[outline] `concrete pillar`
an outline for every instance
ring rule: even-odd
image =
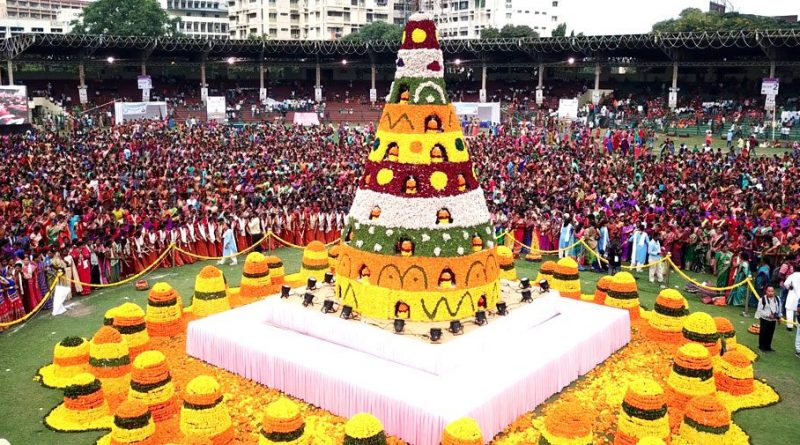
[[[595,67],[595,74],[594,89],[592,95],[592,103],[596,105],[599,103],[600,97],[600,93],[599,89],[601,69],[600,64],[596,62]]]
[[[142,60],[141,65],[141,75],[143,76],[147,75],[147,70],[146,61],[144,60]]]
[[[14,85],[14,80],[13,65],[12,60],[8,59],[7,62],[8,79],[9,85]]]
[[[538,70],[538,83],[536,88],[535,97],[536,104],[540,106],[543,104],[544,74],[545,67],[543,63],[539,63]]]
[[[776,125],[776,107],[771,110],[772,121],[771,126],[772,124],[772,140],[775,141]],[[775,78],[776,66],[774,60],[770,61],[769,78]]]
[[[80,87],[84,87],[86,86],[85,79],[85,66],[83,61],[81,61],[78,67],[79,69],[79,85]]]
[[[321,87],[321,70],[319,62],[316,62],[315,69],[315,76],[316,81],[315,86],[317,87]]]
[[[259,67],[259,81],[260,89],[264,89],[265,87],[265,69],[263,61],[261,61]]]
[[[669,108],[674,110],[677,106],[677,95],[678,89],[677,85],[678,73],[678,63],[673,61],[672,80],[672,85],[669,91],[668,104]]]
[[[370,102],[374,105],[377,100],[376,77],[377,70],[374,61],[371,64],[371,81],[370,98]]]
[[[482,65],[481,78],[481,88],[479,96],[481,102],[487,102],[487,92],[486,88],[487,82],[487,68],[484,62]]]
[[[201,80],[200,78],[201,96],[201,101],[204,102],[206,101],[208,94],[207,82],[206,75],[206,64],[204,59],[200,66],[200,72]]]

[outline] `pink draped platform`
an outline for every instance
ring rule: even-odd
[[[628,312],[548,295],[515,310],[507,316],[492,319],[488,325],[440,345],[431,344],[406,336],[399,336],[367,324],[322,314],[317,308],[305,308],[278,298],[272,298],[189,323],[186,353],[214,365],[292,395],[344,417],[349,417],[359,412],[370,412],[383,422],[386,432],[418,445],[438,445],[445,424],[467,415],[477,421],[488,440],[518,417],[534,408],[606,359],[631,340]]]

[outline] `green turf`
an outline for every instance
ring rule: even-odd
[[[90,337],[102,323],[103,314],[107,309],[130,300],[145,307],[147,292],[137,292],[131,284],[120,287],[94,292],[88,297],[78,297],[72,300],[69,313],[56,317],[42,313],[30,321],[0,334],[0,405],[5,413],[0,418],[0,438],[6,438],[14,445],[58,444],[63,445],[92,444],[100,433],[54,433],[45,428],[41,421],[42,417],[60,401],[62,396],[60,391],[45,388],[32,380],[37,368],[51,361],[53,345],[66,336],[75,335]],[[741,411],[734,415],[735,420],[751,435],[753,444],[792,443],[788,438],[795,436],[800,429],[800,382],[797,372],[800,367],[800,359],[795,357],[793,347],[794,335],[779,327],[772,346],[778,351],[761,357],[755,367],[758,378],[763,378],[781,394],[782,402],[769,408]],[[741,317],[741,309],[726,307],[703,306],[694,295],[684,293],[692,310],[704,310],[715,316],[727,316],[735,325],[740,342],[756,350],[757,337],[745,331],[754,319]],[[175,269],[157,270],[147,277],[151,284],[160,281],[167,281],[179,290],[185,302],[192,293],[194,277],[205,263]],[[659,287],[647,283],[646,272],[638,276],[642,306],[651,309]],[[297,271],[302,253],[292,248],[276,252],[284,261],[287,271]],[[581,272],[583,293],[592,293],[599,275],[591,272]],[[539,264],[521,261],[517,263],[519,276],[535,276]],[[222,268],[230,282],[236,283],[241,273],[241,264],[235,267],[227,266]],[[676,275],[671,273],[670,285],[682,288],[686,283]]]

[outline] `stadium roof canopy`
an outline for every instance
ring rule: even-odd
[[[776,65],[800,65],[800,30],[775,30],[771,31],[739,31],[708,33],[658,33],[625,35],[479,40],[443,40],[442,47],[449,64],[457,60],[465,64],[478,65],[484,63],[489,67],[528,66],[540,63],[550,66],[566,64],[568,59],[573,58],[576,65],[596,64],[618,66],[664,66],[673,64],[703,66],[741,66],[766,65],[773,61]],[[165,63],[223,63],[233,58],[242,63],[258,63],[261,59],[267,64],[299,66],[305,64],[312,68],[318,61],[323,66],[339,63],[346,59],[348,63],[370,65],[393,64],[400,42],[380,42],[358,43],[343,41],[305,41],[196,39],[183,37],[159,38],[58,34],[21,34],[1,40],[3,58],[20,61],[100,63],[110,56],[121,62],[156,64]]]

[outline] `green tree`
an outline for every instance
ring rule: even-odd
[[[554,37],[565,37],[566,35],[567,27],[566,23],[561,23],[555,27],[552,32],[551,36]]]
[[[705,12],[697,8],[687,8],[680,13],[679,17],[658,22],[653,25],[653,32],[706,32],[750,30],[785,29],[789,28],[794,29],[800,28],[800,22],[790,22],[776,18],[731,12],[722,14],[710,12]]]
[[[491,39],[510,38],[515,38],[538,37],[540,34],[528,26],[524,25],[519,26],[507,25],[499,30],[491,27],[483,29],[481,33],[481,38],[491,40]]]
[[[178,35],[177,26],[181,19],[170,17],[165,10],[161,8],[157,0],[97,0],[84,8],[78,19],[72,22],[73,28],[72,33],[81,34],[157,37]]]
[[[362,27],[358,32],[354,32],[344,37],[340,40],[360,43],[372,41],[393,41],[398,42],[401,40],[404,29],[402,25],[391,24],[381,21],[376,21]]]
[[[488,40],[497,39],[501,38],[500,32],[501,31],[496,28],[492,27],[487,27],[482,30],[480,35],[481,39]]]

